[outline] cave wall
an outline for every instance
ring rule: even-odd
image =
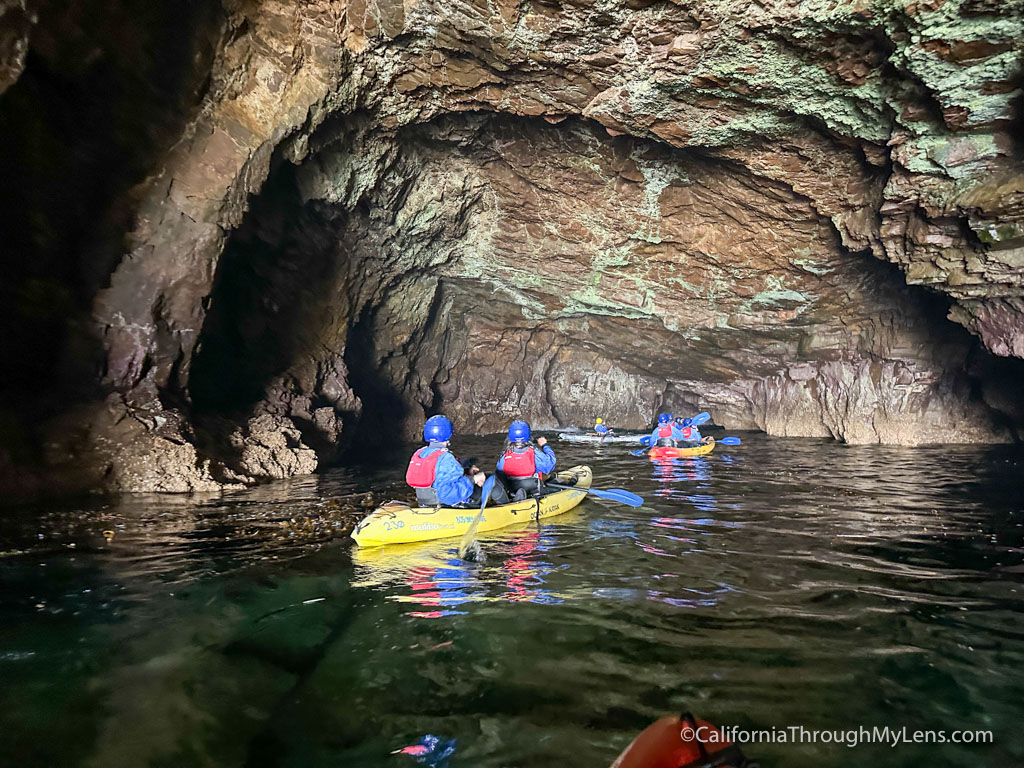
[[[76,413],[84,454],[97,454],[95,480],[115,489],[189,490],[226,480],[292,473],[338,453],[344,435],[410,435],[423,414],[444,407],[464,429],[493,429],[520,413],[547,425],[590,419],[599,411],[627,426],[641,426],[660,407],[710,408],[720,423],[789,435],[829,435],[852,441],[1007,440],[1019,415],[1020,379],[990,356],[1021,357],[1022,189],[1020,84],[1024,3],[975,0],[744,3],[732,0],[517,2],[253,2],[224,2],[200,105],[169,149],[151,160],[147,180],[134,188],[128,248],[93,301],[88,328],[103,352],[106,401]],[[6,0],[0,18],[4,78],[18,77],[32,6]],[[254,444],[260,461],[237,461]]]
[[[644,428],[660,408],[712,409],[721,423],[794,436],[832,436],[853,442],[931,442],[1006,439],[991,410],[974,397],[966,360],[978,344],[948,324],[933,303],[903,284],[893,269],[842,247],[833,225],[806,200],[779,182],[752,182],[744,168],[726,160],[627,137],[610,137],[593,123],[463,115],[404,130],[386,148],[370,126],[321,150],[291,181],[302,191],[292,204],[317,209],[326,250],[308,232],[291,262],[278,237],[267,249],[289,290],[285,299],[266,282],[231,320],[238,358],[250,358],[266,343],[258,336],[236,343],[270,295],[274,307],[300,305],[313,320],[298,337],[307,345],[296,362],[261,382],[280,414],[310,422],[309,401],[344,408],[324,395],[324,370],[337,370],[340,351],[357,399],[388,393],[389,427],[411,438],[427,413],[441,406],[464,430],[495,431],[520,414],[547,429],[607,414],[626,427]],[[355,358],[350,349],[354,333],[373,342]],[[251,249],[230,250],[225,260],[249,262]],[[306,265],[309,260],[330,266],[330,276]],[[220,374],[207,376],[209,385],[224,382]],[[371,381],[358,380],[366,369],[375,373]],[[281,326],[268,319],[260,329]]]

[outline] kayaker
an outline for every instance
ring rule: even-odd
[[[406,475],[406,482],[415,489],[418,505],[422,507],[437,506],[454,507],[479,505],[486,475],[476,467],[465,468],[450,451],[448,444],[453,434],[453,425],[444,415],[434,415],[427,420],[424,427],[424,439],[428,442],[427,446],[416,451],[410,460]],[[509,503],[509,498],[501,483],[495,483],[490,499],[499,504]]]
[[[504,453],[497,463],[497,470],[504,476],[514,494],[513,501],[524,500],[529,493],[543,493],[542,476],[553,471],[556,463],[555,453],[543,436],[537,438],[536,442],[531,441],[531,432],[529,424],[522,420],[516,420],[510,425]]]
[[[658,418],[658,424],[652,432],[651,437],[651,446],[670,446],[675,447],[678,441],[684,439],[681,431],[674,423],[674,416],[670,413],[661,413]]]
[[[702,441],[702,437],[697,427],[693,426],[693,420],[689,418],[682,419],[677,417],[676,421],[679,425],[678,429],[682,437],[682,440],[688,443],[698,444]]]
[[[597,417],[595,421],[594,432],[603,440],[607,436],[611,434],[612,430],[605,425],[601,417]]]

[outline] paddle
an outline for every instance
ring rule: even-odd
[[[716,440],[717,443],[725,445],[741,445],[741,440],[737,437],[724,437]]]
[[[468,553],[474,541],[475,534],[480,522],[483,518],[483,513],[496,481],[496,476],[493,474],[485,480],[481,490],[481,504],[480,511],[467,530],[461,540],[459,545],[458,552],[459,558],[465,560]]]
[[[625,504],[634,507],[639,507],[644,503],[644,499],[638,495],[623,489],[603,489],[583,488],[555,483],[547,481],[544,486],[567,490],[581,490],[600,498]]]

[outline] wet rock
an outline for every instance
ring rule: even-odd
[[[16,81],[24,68],[31,27],[36,19],[29,10],[25,0],[1,0],[0,5],[0,94]]]
[[[50,468],[57,484],[56,490],[71,490],[83,486],[118,492],[219,492],[223,486],[211,475],[211,459],[199,455],[188,427],[174,411],[161,412],[134,407],[113,394],[103,403],[87,404],[61,418],[49,431],[54,437],[46,446],[46,466]]]
[[[312,473],[317,467],[317,457],[315,452],[303,443],[301,433],[289,419],[263,414],[250,419],[245,427],[232,435],[231,440],[238,453],[241,472],[246,476],[257,479],[279,479],[292,476]]]
[[[1023,10],[1020,3],[942,2],[813,5],[787,0],[751,4],[573,3],[546,5],[369,1],[347,9],[319,0],[301,4],[269,2],[229,6],[201,107],[136,191],[129,245],[92,303],[91,327],[103,350],[103,387],[184,425],[176,434],[192,445],[188,424],[211,413],[243,423],[232,442],[240,477],[277,477],[306,472],[351,444],[414,437],[425,414],[444,409],[461,429],[492,430],[521,415],[543,426],[586,421],[600,413],[624,426],[641,427],[662,407],[711,409],[720,424],[865,442],[1009,440],[1021,391],[1011,375],[985,380],[988,355],[1022,356],[1024,192],[1018,146]],[[186,465],[191,458],[151,424],[134,440],[154,442],[147,455],[158,465]]]

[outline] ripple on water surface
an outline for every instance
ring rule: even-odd
[[[765,766],[1017,765],[1022,763],[1024,516],[1020,450],[996,447],[893,449],[747,436],[743,445],[696,458],[655,461],[629,455],[629,446],[559,443],[559,465],[589,463],[599,486],[626,487],[648,499],[639,510],[590,500],[564,516],[481,536],[482,562],[460,561],[455,540],[365,551],[332,534],[332,500],[370,489],[401,498],[404,455],[384,456],[378,469],[339,471],[214,498],[141,497],[7,512],[0,521],[0,755],[20,765],[414,765],[413,758],[389,754],[430,732],[455,743],[452,766],[602,766],[653,718],[688,707],[718,724],[831,729],[892,725],[914,729],[991,729],[993,745],[844,746],[818,743],[750,745]],[[497,450],[497,438],[469,438],[456,447],[466,455],[486,456]]]

